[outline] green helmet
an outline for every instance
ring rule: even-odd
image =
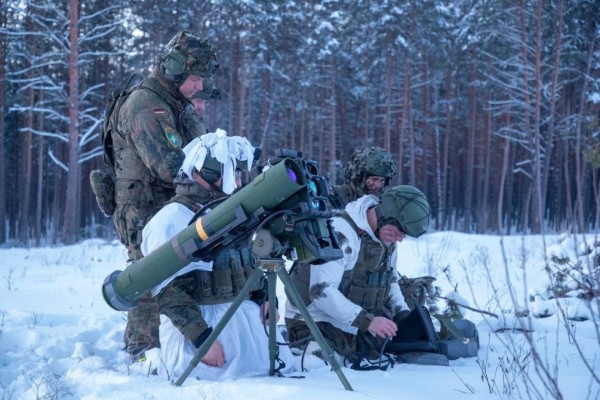
[[[354,182],[360,185],[364,184],[364,179],[369,176],[378,176],[386,178],[386,186],[389,182],[389,180],[395,176],[397,172],[397,166],[390,153],[379,147],[372,146],[359,151],[355,151],[351,158],[345,166],[345,175],[346,183]]]
[[[412,237],[418,237],[425,233],[430,220],[430,207],[426,197],[420,190],[413,186],[407,185],[402,185],[388,189],[383,193],[380,204],[377,206],[376,210],[379,226],[391,223],[399,227],[403,232]]]
[[[210,154],[207,154],[203,165],[200,171],[197,172],[208,182],[212,183],[216,182],[222,175],[223,164]],[[247,162],[237,159],[236,166],[236,171],[248,171],[248,166]],[[259,148],[254,148],[253,153],[253,164],[256,163],[259,158],[262,150]]]
[[[208,41],[188,32],[182,31],[170,40],[161,54],[160,63],[162,67],[166,78],[180,85],[190,75],[194,75],[206,78],[211,78],[219,65],[216,58],[215,49]]]

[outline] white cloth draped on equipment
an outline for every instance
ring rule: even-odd
[[[231,194],[236,189],[235,176],[235,171],[237,166],[237,162],[243,162],[247,163],[247,169],[251,170],[254,159],[254,148],[246,138],[237,136],[227,136],[226,131],[217,128],[216,132],[209,133],[196,138],[183,148],[183,151],[186,156],[179,172],[183,173],[193,180],[192,173],[194,168],[199,171],[202,169],[207,155],[216,159],[222,166],[222,189],[224,193]]]

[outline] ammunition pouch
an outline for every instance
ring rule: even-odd
[[[92,170],[89,177],[92,190],[96,198],[97,203],[102,212],[107,217],[111,217],[116,207],[115,196],[115,188],[114,181],[111,174],[104,170]]]
[[[153,195],[151,187],[149,184],[141,181],[131,180],[125,180],[118,178],[115,181],[115,200],[118,205],[131,205],[135,208],[141,208],[153,204]]]
[[[346,297],[354,303],[359,305],[368,312],[376,315],[380,315],[388,295],[388,288],[364,288],[355,286],[351,286]]]
[[[221,251],[217,257],[213,259],[213,267],[212,271],[198,271],[196,274],[197,285],[194,295],[196,301],[200,304],[215,304],[230,300],[236,297],[241,291],[250,276],[254,271],[249,249],[245,248],[240,250],[232,249]],[[262,283],[260,283],[253,289],[258,290],[262,288]]]

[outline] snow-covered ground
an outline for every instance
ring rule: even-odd
[[[536,355],[556,381],[564,399],[598,399],[600,395],[600,339],[598,335],[599,313],[596,301],[592,307],[574,297],[560,303],[568,316],[578,319],[592,316],[595,320],[566,320],[554,301],[545,299],[543,291],[549,279],[544,266],[544,254],[568,256],[575,260],[577,248],[572,237],[559,243],[560,236],[499,236],[470,235],[453,232],[437,232],[401,243],[398,270],[408,276],[434,275],[444,295],[456,290],[471,306],[497,314],[498,318],[467,310],[466,317],[478,324],[481,346],[478,357],[451,361],[449,367],[397,364],[391,369],[364,372],[341,368],[354,391],[346,391],[335,373],[314,356],[307,359],[308,372],[296,373],[299,378],[261,377],[222,382],[186,380],[181,387],[172,386],[167,377],[150,375],[146,364],[129,364],[122,342],[126,314],[109,309],[101,296],[101,287],[105,277],[116,269],[123,269],[126,255],[121,244],[89,239],[78,245],[50,248],[0,249],[0,399],[234,399],[415,399],[552,398],[552,389],[544,386],[538,377],[544,373],[535,364]],[[511,287],[520,312],[530,311],[529,318],[517,319],[509,291]],[[531,343],[526,341],[523,331],[531,331]],[[551,315],[546,318],[530,318],[533,314]],[[532,379],[525,385],[522,380],[526,375]]]

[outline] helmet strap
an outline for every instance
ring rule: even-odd
[[[385,219],[380,209],[380,205],[376,205],[378,206],[375,206],[375,210],[377,225],[375,232],[376,237],[380,238],[379,237],[379,231],[382,226],[385,225]]]

